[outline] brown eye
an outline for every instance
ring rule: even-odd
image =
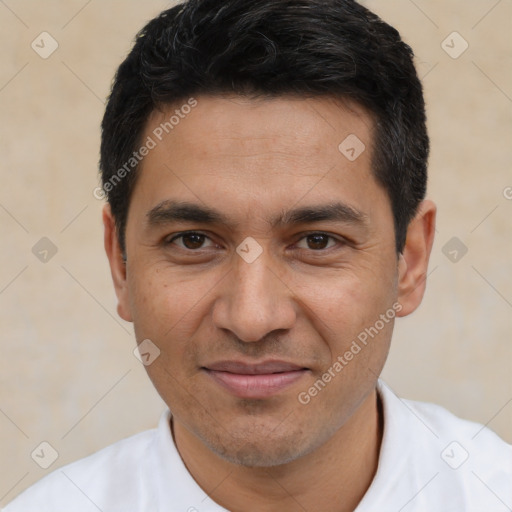
[[[182,237],[184,246],[188,248],[189,249],[197,249],[201,247],[204,242],[205,237],[204,235],[196,234],[187,234]]]
[[[328,248],[332,247],[335,243],[335,239],[331,236],[324,233],[314,233],[303,237],[299,243],[299,247],[303,249],[308,249],[318,251]],[[305,247],[303,241],[307,242]]]
[[[193,250],[204,248],[204,244],[206,240],[209,240],[207,236],[201,233],[191,232],[187,233],[183,233],[172,238],[169,242],[171,244],[175,244],[184,249]],[[176,242],[180,240],[182,242]]]
[[[316,234],[315,235],[311,235],[307,237],[309,248],[316,250],[321,249],[325,249],[328,243],[329,239],[330,238],[326,235]]]

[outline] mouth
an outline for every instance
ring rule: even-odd
[[[309,369],[285,361],[266,361],[256,364],[250,364],[238,361],[219,361],[201,369],[218,384],[233,395],[240,398],[262,399],[275,395],[296,383],[308,373]]]

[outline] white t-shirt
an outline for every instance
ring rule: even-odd
[[[436,405],[400,399],[380,380],[377,388],[382,400],[384,416],[384,432],[378,468],[375,478],[355,512],[512,512],[512,448],[491,431],[479,424],[460,419]],[[169,424],[170,412],[166,411],[161,417],[158,428],[141,433],[113,444],[90,456],[56,470],[25,491],[5,508],[5,512],[224,512],[227,511],[208,498],[186,469],[174,444]]]

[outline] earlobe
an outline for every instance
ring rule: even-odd
[[[405,316],[413,312],[421,303],[425,290],[428,265],[434,239],[436,212],[436,206],[431,200],[424,200],[419,206],[416,216],[409,224],[405,246],[399,257],[398,270],[398,300],[403,308],[397,316]]]
[[[117,310],[120,317],[125,320],[131,322],[132,320],[129,304],[129,295],[127,283],[127,279],[126,266],[120,246],[114,217],[113,216],[109,204],[106,204],[103,209],[104,239],[104,246],[109,262],[114,286],[118,302]]]

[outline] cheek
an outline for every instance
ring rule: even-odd
[[[162,330],[165,325],[172,325],[172,317],[174,309],[168,283],[160,277],[158,272],[153,273],[136,271],[130,274],[129,284],[130,292],[130,299],[135,331],[138,333],[137,340],[140,341],[139,336],[151,338],[150,334],[155,334]]]
[[[204,332],[204,325],[211,307],[211,296],[219,279],[218,275],[184,276],[182,270],[179,275],[177,270],[160,265],[148,265],[145,269],[141,266],[139,272],[133,272],[130,281],[130,295],[135,335],[138,343],[149,338],[161,351],[157,366],[163,366],[177,376],[193,372],[197,358],[198,331]],[[154,370],[151,364],[147,369],[151,377]]]
[[[365,395],[360,390],[368,390],[381,371],[388,354],[395,316],[396,287],[390,284],[390,274],[378,271],[361,272],[359,267],[359,272],[343,270],[321,281],[312,278],[310,282],[302,281],[301,295],[308,306],[310,321],[323,340],[322,347],[317,345],[316,351],[323,354],[321,368],[314,377],[315,381],[324,377],[331,382],[322,393],[323,398],[317,401],[317,407],[340,407],[340,401],[348,400],[348,396],[354,395],[354,403],[347,403],[346,407],[355,407],[357,401]],[[387,313],[385,320],[380,318]]]
[[[174,401],[179,402],[188,396],[189,380],[196,369],[196,348],[193,340],[196,327],[199,323],[197,306],[198,300],[196,288],[189,283],[171,277],[161,270],[155,269],[151,271],[132,273],[136,277],[130,281],[132,302],[133,322],[137,344],[148,338],[160,351],[157,358],[145,368],[152,382],[164,400],[169,400],[170,395]]]
[[[365,273],[348,269],[342,269],[333,274],[322,276],[302,276],[293,287],[297,299],[305,304],[303,311],[311,316],[311,321],[315,323],[320,331],[325,333],[328,338],[344,340],[357,335],[360,330],[374,324],[381,314],[385,313],[393,304],[396,299],[396,285],[390,280],[388,271],[387,278],[383,278],[384,272],[369,271]]]
[[[195,282],[178,277],[175,272],[171,272],[162,265],[149,264],[151,265],[138,265],[129,276],[130,299],[135,328],[148,330],[161,336],[180,326],[181,323],[186,322],[188,317],[193,315],[194,306],[209,287],[201,281],[201,285]]]

